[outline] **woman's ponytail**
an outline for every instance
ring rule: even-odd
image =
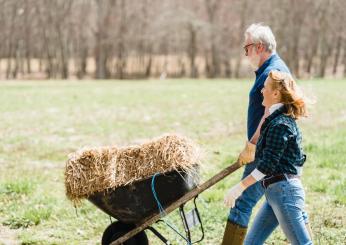
[[[307,116],[306,102],[305,101],[302,92],[296,83],[292,76],[287,73],[276,71],[270,71],[269,76],[273,82],[271,87],[280,91],[281,95],[281,103],[283,103],[286,109],[286,114],[296,119],[302,117]]]

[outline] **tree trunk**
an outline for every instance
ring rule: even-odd
[[[307,60],[306,72],[309,74],[311,74],[312,67],[313,65],[313,61],[318,49],[319,37],[319,36],[317,33],[315,37],[313,40],[314,40],[312,44],[311,45],[310,43],[311,47],[310,51],[308,51]],[[308,48],[307,50],[309,50]]]
[[[87,71],[87,64],[88,52],[87,48],[83,48],[80,55],[80,63],[79,70],[77,74],[77,76],[80,80],[81,79],[86,75]]]
[[[148,78],[150,77],[152,64],[152,57],[150,54],[149,57],[148,61],[146,65],[145,73],[145,77]]]
[[[25,6],[24,19],[26,27],[25,30],[25,51],[26,67],[27,73],[30,74],[31,72],[31,35],[29,18],[29,2],[27,1],[25,1]]]
[[[197,51],[196,34],[197,36],[196,31],[192,25],[190,24],[188,28],[190,36],[190,41],[188,47],[188,51],[190,62],[190,77],[192,78],[196,78],[197,76],[197,70],[195,64],[195,60]]]
[[[126,30],[126,16],[125,1],[127,0],[121,0],[120,5],[120,20],[118,45],[117,56],[116,76],[119,79],[124,79],[125,77],[125,68],[126,64],[125,57],[125,43],[124,38]]]
[[[344,68],[343,72],[343,76],[346,77],[346,40],[344,40],[344,46],[343,50],[344,48],[343,53],[343,66],[344,64],[343,70]]]
[[[14,42],[13,38],[15,25],[16,13],[16,8],[17,6],[15,5],[12,10],[11,12],[10,21],[10,30],[8,38],[8,47],[7,60],[6,75],[6,79],[8,79],[11,77],[12,73],[12,59],[16,57],[15,54],[15,49],[13,43]]]
[[[224,61],[225,73],[225,77],[227,78],[231,78],[232,72],[230,61],[227,59]]]
[[[95,60],[96,66],[95,77],[98,79],[107,79],[110,77],[110,73],[109,69],[107,65],[109,52],[110,52],[108,42],[109,44],[109,36],[107,32],[109,28],[109,20],[111,12],[111,8],[108,1],[99,1],[95,0],[97,7],[97,30],[95,33],[96,44],[95,49]]]
[[[333,74],[336,75],[339,62],[340,55],[341,51],[342,37],[340,34],[337,39],[335,51],[334,57],[333,70]]]
[[[59,46],[60,68],[61,76],[63,79],[67,79],[68,77],[69,72],[68,69],[68,58],[66,57],[67,55],[65,49],[66,51],[66,44],[64,44],[63,35],[61,30],[60,23],[56,23],[56,29],[58,37],[58,41],[57,39]]]
[[[321,14],[320,31],[324,34],[321,39],[321,45],[320,61],[320,65],[319,69],[318,76],[319,77],[323,78],[325,75],[325,71],[326,71],[328,56],[329,58],[332,48],[332,47],[328,42],[327,31],[328,27],[327,18],[326,14],[329,7],[330,6],[325,6],[327,7],[323,9]],[[329,3],[329,2],[330,1],[326,2]]]
[[[318,76],[322,78],[325,77],[325,74],[328,62],[328,56],[329,58],[332,50],[331,44],[330,46],[325,39],[324,37],[322,43],[321,47],[320,64]]]
[[[209,69],[208,76],[208,77],[213,78],[214,78],[220,74],[220,66],[219,55],[217,45],[215,39],[217,35],[214,30],[216,11],[217,13],[219,1],[218,3],[218,1],[205,0],[206,7],[209,21],[212,27],[211,28],[211,34],[210,32],[211,37],[210,40],[211,44],[210,48],[211,56],[211,61]]]
[[[242,3],[242,5],[240,17],[241,18],[240,21],[239,35],[238,35],[240,39],[239,39],[238,43],[241,44],[242,40],[240,37],[243,37],[245,27],[245,23],[247,15],[247,0],[243,0]],[[234,71],[234,76],[237,78],[241,77],[240,76],[240,69],[243,55],[242,48],[241,50],[238,54],[238,55]]]

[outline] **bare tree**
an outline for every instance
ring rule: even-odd
[[[277,51],[285,60],[295,76],[339,76],[343,65],[345,71],[345,16],[346,2],[342,0],[283,0],[279,2],[275,0],[157,0],[132,1],[126,0],[63,0],[0,0],[0,42],[0,64],[6,64],[0,72],[0,76],[11,79],[36,77],[57,78],[89,78],[106,79],[113,78],[120,79],[156,77],[162,75],[170,77],[240,77],[244,76],[243,55],[242,45],[245,29],[250,23],[263,22],[271,26],[278,41]]]

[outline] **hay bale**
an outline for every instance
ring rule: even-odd
[[[200,150],[192,141],[184,137],[176,135],[166,135],[141,145],[123,148],[107,147],[77,151],[76,153],[70,154],[66,165],[65,176],[66,196],[75,203],[78,203],[82,198],[86,198],[93,193],[129,184],[135,181],[147,178],[156,173],[165,173],[174,170],[181,170],[196,176],[195,171],[200,162]]]
[[[87,149],[82,149],[69,155],[69,158],[66,164],[65,175],[65,181],[66,193],[69,199],[77,202],[81,197],[86,197],[92,193],[104,190],[105,186],[115,186],[115,176],[111,174],[115,172],[114,156],[116,156],[118,149],[114,147],[101,147],[103,148]]]

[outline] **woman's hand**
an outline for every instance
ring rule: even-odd
[[[236,200],[242,193],[246,188],[242,183],[243,182],[241,182],[236,185],[228,190],[227,194],[226,194],[224,199],[224,203],[227,207],[232,208],[235,206],[235,202]]]

